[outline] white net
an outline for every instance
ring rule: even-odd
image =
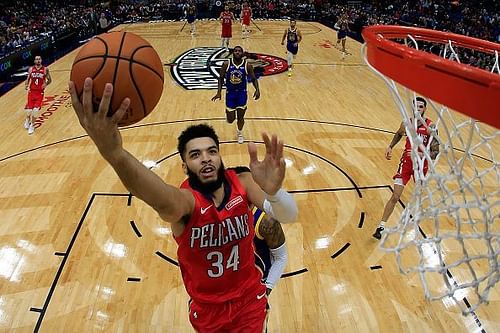
[[[411,155],[414,169],[415,187],[397,226],[386,226],[380,246],[387,251],[394,252],[401,272],[418,274],[423,285],[426,297],[431,300],[447,298],[460,306],[463,314],[472,313],[480,305],[487,302],[500,276],[498,258],[500,251],[500,170],[497,158],[500,154],[500,131],[488,125],[462,115],[428,99],[426,113],[422,116],[415,107],[417,94],[396,83],[379,72],[367,62],[367,64],[384,79],[390,89],[405,125],[407,135],[412,145]],[[447,44],[436,44],[417,41],[411,36],[399,42],[413,48],[422,48],[452,61],[465,62],[500,74],[498,55],[482,54],[469,50],[459,50],[451,41]],[[425,124],[424,117],[434,121],[431,126],[424,125],[431,137],[425,146],[423,139],[417,132],[417,123]],[[439,142],[439,153],[434,157],[431,147],[436,147]],[[495,113],[499,110],[487,110]],[[424,166],[429,168],[426,173]]]

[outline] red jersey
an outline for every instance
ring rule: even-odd
[[[223,11],[220,16],[220,18],[222,21],[223,28],[225,26],[231,26],[233,17],[233,15],[231,12],[227,11]]]
[[[246,7],[248,8],[243,8],[242,11],[241,16],[242,14],[242,23],[245,25],[250,25],[251,17],[252,12],[250,7]]]
[[[418,124],[417,131],[417,135],[422,138],[424,148],[425,147],[426,147],[429,142],[429,140],[431,136],[429,132],[428,133],[428,128],[432,123],[431,119],[425,118],[426,126],[420,123]],[[412,146],[409,138],[407,136],[406,140],[404,153],[408,153],[412,151]]]
[[[30,78],[30,83],[29,90],[32,91],[38,91],[43,92],[44,89],[43,86],[45,82],[46,76],[46,67],[42,66],[41,67],[37,69],[35,65],[31,67]]]
[[[230,11],[225,11],[221,13],[220,18],[222,21],[222,30],[221,37],[225,38],[229,38],[232,37],[232,25],[233,15]]]
[[[194,301],[205,303],[220,303],[235,299],[258,289],[261,285],[262,272],[256,267],[253,240],[255,234],[252,212],[249,208],[249,204],[246,192],[234,170],[226,170],[225,175],[227,182],[224,200],[220,207],[215,207],[214,202],[189,186],[188,179],[182,183],[181,188],[189,189],[195,198],[195,207],[190,219],[187,223],[184,232],[178,237],[174,237],[178,244],[177,254],[182,276],[187,292]]]

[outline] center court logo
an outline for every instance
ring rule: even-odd
[[[189,50],[182,54],[172,63],[167,65],[171,66],[171,73],[175,80],[183,87],[188,90],[203,89],[217,89],[218,85],[219,71],[223,63],[231,55],[224,48],[216,47],[197,47]],[[257,77],[278,74],[288,70],[287,60],[272,55],[258,54],[251,53],[247,55],[248,62],[254,66],[254,70]]]

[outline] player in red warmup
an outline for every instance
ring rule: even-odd
[[[38,112],[41,108],[45,89],[52,81],[49,70],[48,68],[42,65],[42,60],[41,56],[35,56],[34,62],[34,66],[30,67],[28,71],[28,76],[25,82],[25,88],[28,92],[27,102],[25,108],[26,117],[24,124],[24,128],[28,130],[28,134],[34,134],[34,121],[36,118]]]
[[[229,44],[230,40],[232,37],[232,23],[235,18],[232,12],[229,11],[229,6],[225,4],[224,11],[220,14],[219,18],[221,21],[222,26],[221,39],[221,47],[225,47],[227,51],[229,48]]]
[[[283,143],[275,136],[262,135],[267,153],[263,161],[258,161],[256,144],[249,143],[250,168],[225,168],[219,150],[219,140],[215,132],[210,126],[203,124],[191,126],[184,130],[178,138],[178,149],[187,178],[179,188],[168,184],[124,149],[117,125],[130,105],[130,101],[127,97],[113,116],[106,117],[114,87],[107,83],[98,111],[92,108],[92,79],[86,78],[81,102],[71,81],[69,85],[73,106],[81,124],[94,142],[101,154],[113,168],[129,191],[157,211],[160,217],[171,224],[172,233],[178,245],[178,259],[185,287],[191,299],[189,303],[189,317],[192,325],[197,332],[262,332],[265,328],[267,309],[266,286],[261,282],[262,272],[256,264],[253,242],[255,234],[251,207],[255,206],[282,223],[294,222],[297,216],[297,207],[291,195],[281,188],[285,173],[285,164],[283,156]]]
[[[250,29],[249,27],[251,22],[252,12],[251,8],[246,1],[245,3],[244,1],[240,16],[241,17],[242,31],[243,38],[248,38],[250,33]]]

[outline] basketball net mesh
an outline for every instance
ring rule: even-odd
[[[500,228],[500,174],[498,158],[500,153],[499,130],[450,110],[444,106],[427,99],[427,109],[423,117],[433,120],[433,125],[425,126],[432,137],[424,148],[422,138],[417,135],[417,118],[422,124],[426,123],[415,107],[417,94],[401,86],[379,72],[368,63],[365,52],[365,60],[369,67],[381,76],[389,87],[403,120],[407,135],[412,145],[411,156],[414,170],[415,186],[410,199],[403,212],[397,225],[384,230],[381,246],[384,250],[395,253],[400,271],[405,274],[418,273],[427,299],[454,303],[459,305],[464,315],[476,310],[478,306],[488,301],[489,295],[499,278],[498,258],[500,250],[499,232]],[[460,62],[461,57],[450,41],[447,45],[438,45],[441,57]],[[436,45],[418,44],[411,35],[401,42],[415,49],[422,45],[436,49]],[[498,53],[493,56],[488,69],[500,74]],[[439,141],[439,153],[435,159],[431,158],[431,147],[433,140]],[[428,164],[428,173],[424,174],[424,164]]]

